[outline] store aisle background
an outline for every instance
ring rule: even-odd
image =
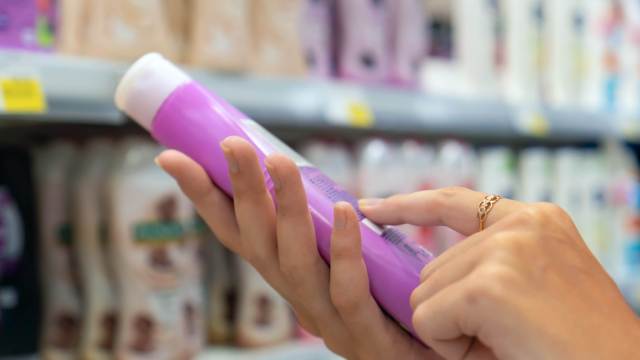
[[[154,50],[185,66],[195,78],[269,128],[345,188],[361,197],[375,197],[450,186],[463,186],[524,201],[554,201],[570,213],[588,246],[617,282],[632,306],[640,311],[640,203],[637,156],[640,137],[640,3],[630,0],[305,0],[0,0],[0,359],[29,358],[38,354],[53,359],[111,358],[115,352],[133,358],[137,356],[215,359],[331,359],[331,353],[297,326],[286,304],[250,267],[224,249],[202,223],[175,184],[152,163],[160,148],[113,107],[113,90],[128,63]],[[406,227],[407,233],[437,255],[463,238],[448,229]]]

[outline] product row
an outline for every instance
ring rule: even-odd
[[[433,92],[479,97],[504,97],[512,102],[536,105],[547,103],[560,107],[578,107],[636,117],[639,113],[640,85],[640,6],[636,0],[483,0],[434,0],[427,3],[433,26],[430,61],[425,68],[424,81]]]
[[[381,198],[394,194],[454,186],[462,186],[526,202],[554,202],[570,214],[588,246],[613,277],[634,296],[640,310],[640,241],[640,191],[637,161],[630,150],[615,142],[607,143],[598,148],[563,147],[555,149],[536,147],[517,150],[502,146],[476,148],[458,141],[447,141],[434,145],[411,140],[397,142],[371,138],[354,146],[326,141],[313,141],[301,146],[301,154],[343,186],[363,198]],[[405,231],[432,253],[438,254],[464,238],[446,228],[419,229],[405,226]]]
[[[200,67],[223,71],[296,76],[307,74],[325,78],[332,76],[370,83],[391,83],[405,86],[415,84],[419,67],[426,54],[427,34],[423,0],[153,0],[149,1],[115,0],[26,0],[0,4],[0,12],[4,12],[7,25],[0,29],[0,46],[33,49],[55,48],[64,53],[130,61],[152,51],[159,52],[171,59]]]
[[[269,346],[303,337],[287,304],[247,263],[233,257],[218,243],[174,182],[153,161],[161,149],[146,140],[133,138],[117,141],[93,140],[79,148],[69,142],[57,142],[33,151],[3,150],[0,154],[1,181],[0,186],[0,300],[0,356],[29,354],[38,351],[44,359],[193,359],[207,343],[255,347]],[[31,156],[33,160],[32,171],[29,165]]]

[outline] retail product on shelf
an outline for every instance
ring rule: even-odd
[[[84,52],[87,27],[87,17],[90,11],[89,2],[85,0],[58,0],[58,21],[56,31],[56,50],[63,53],[74,54],[80,54]]]
[[[188,63],[193,65],[217,70],[242,72],[247,70],[249,60],[252,56],[252,37],[251,10],[252,2],[248,0],[193,0],[190,14],[189,44],[186,59]]]
[[[306,74],[306,67],[299,30],[301,19],[302,0],[252,0],[252,17],[253,47],[250,59],[250,70],[254,73],[264,75],[275,75],[300,76]]]
[[[37,252],[37,225],[31,156],[25,148],[3,147],[0,150],[0,335],[0,358],[8,358],[35,355],[38,349],[38,332],[40,320],[41,298],[38,284],[39,256]]]
[[[82,319],[79,324],[80,332],[79,354],[82,359],[110,359],[114,356],[113,351],[116,332],[116,295],[113,276],[113,269],[110,263],[112,257],[108,255],[111,249],[108,245],[106,218],[105,187],[112,155],[112,143],[103,139],[98,139],[89,143],[79,156],[77,173],[73,180],[72,209],[73,246],[78,269],[82,302]]]
[[[587,58],[587,43],[595,40],[588,38],[587,0],[571,0],[561,1],[545,0],[544,6],[547,10],[547,29],[545,33],[545,42],[548,46],[548,69],[546,73],[550,102],[554,105],[564,107],[578,107],[584,105],[585,99],[588,64],[594,60]]]
[[[399,167],[399,162],[393,160],[397,158],[397,145],[389,141],[379,138],[372,138],[361,142],[357,145],[356,154],[358,161],[358,180],[359,195],[363,198],[384,198],[392,195],[397,192],[398,188],[397,186],[402,177],[397,176],[398,172],[389,170],[389,166],[394,166]]]
[[[122,60],[131,60],[149,51],[157,51],[172,59],[179,59],[179,46],[172,35],[167,2],[162,0],[133,1],[129,0],[93,0],[88,20],[85,24],[86,28],[86,55]]]
[[[506,35],[505,42],[506,49],[505,86],[505,97],[512,101],[519,103],[531,103],[535,104],[544,101],[546,93],[545,73],[547,64],[548,46],[545,42],[545,33],[547,18],[547,11],[543,0],[504,0],[505,22]]]
[[[309,75],[321,78],[327,78],[331,76],[333,72],[333,56],[332,56],[334,36],[333,27],[332,0],[303,0],[303,11],[300,26],[300,31],[304,55]]]
[[[201,335],[197,328],[202,324],[200,301],[192,301],[192,283],[188,266],[198,266],[198,262],[184,253],[194,234],[191,230],[193,209],[174,181],[155,165],[153,160],[160,150],[157,146],[147,142],[133,139],[120,144],[114,167],[110,176],[106,194],[108,203],[108,232],[117,287],[119,309],[115,353],[117,358],[155,358],[172,359],[192,357],[195,349],[191,348],[193,337]]]
[[[339,77],[365,83],[381,83],[387,78],[388,70],[388,8],[385,4],[387,0],[337,0],[337,22],[338,26],[337,45],[337,71]]]
[[[479,159],[480,169],[477,180],[477,186],[478,190],[489,194],[496,194],[508,198],[514,198],[515,194],[520,192],[516,188],[518,184],[516,182],[516,158],[514,152],[509,148],[505,146],[497,146],[481,150],[479,154]]]
[[[213,236],[203,222],[201,235],[207,244],[204,248],[206,269],[205,285],[207,301],[206,305],[207,311],[206,324],[208,343],[213,344],[228,344],[234,342],[237,298],[237,288],[238,280],[235,256],[229,251]]]
[[[404,87],[416,87],[419,71],[426,56],[428,40],[426,26],[426,13],[423,0],[397,0],[386,2],[388,9],[388,39],[389,67],[387,75],[388,83]]]
[[[44,50],[51,49],[54,39],[53,29],[55,25],[55,8],[52,0],[23,0],[19,1],[3,1],[0,5],[0,13],[2,17],[0,20],[0,47],[12,48],[28,50]]]
[[[450,3],[453,8],[454,40],[454,55],[463,81],[456,84],[461,95],[472,97],[498,97],[500,94],[505,58],[503,2],[496,0],[483,1],[471,0],[457,0]]]
[[[287,154],[295,159],[300,167],[314,223],[319,252],[328,262],[334,203],[347,200],[357,208],[357,200],[272,135],[222,99],[206,90],[169,62],[156,54],[149,54],[136,62],[125,75],[116,92],[116,102],[119,107],[153,134],[156,139],[167,147],[180,150],[202,165],[215,183],[228,194],[233,194],[224,153],[218,144],[231,135],[241,137],[257,146],[259,163],[267,176],[264,160],[267,155],[277,151]],[[418,284],[420,270],[432,259],[432,255],[391,227],[379,228],[359,214],[363,243],[363,258],[367,266],[372,294],[386,311],[408,329],[412,329],[411,319],[412,311],[408,300],[411,292]],[[268,191],[274,191],[272,182],[267,175]]]
[[[72,234],[70,210],[71,190],[71,181],[75,175],[72,172],[75,164],[76,150],[70,143],[60,141],[37,150],[35,161],[40,231],[41,276],[44,295],[44,314],[42,323],[41,356],[46,359],[71,359],[78,348],[81,324],[81,306],[79,290],[79,276],[77,263],[72,250]]]
[[[239,287],[238,292],[238,300],[236,308],[236,329],[235,335],[238,345],[246,347],[260,347],[273,345],[287,341],[294,335],[295,324],[288,304],[261,276],[253,267],[242,259],[237,258]]]

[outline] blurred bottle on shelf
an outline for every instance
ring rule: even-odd
[[[230,252],[213,236],[204,223],[201,222],[200,231],[204,246],[206,272],[205,281],[207,315],[206,320],[207,338],[209,344],[230,344],[234,343],[238,286],[237,264],[234,255]]]
[[[44,296],[44,312],[40,350],[42,357],[49,359],[71,359],[78,349],[81,325],[81,304],[79,290],[79,277],[77,261],[72,250],[73,235],[71,229],[71,184],[77,152],[73,145],[67,142],[59,141],[36,151],[35,166],[37,189],[40,230],[41,273]]]
[[[11,358],[36,355],[38,348],[39,329],[41,321],[41,293],[38,285],[38,274],[41,256],[38,252],[38,227],[32,169],[32,157],[27,149],[19,147],[1,147],[0,152],[0,351],[0,358]]]
[[[91,56],[125,61],[139,57],[149,52],[156,51],[173,60],[178,60],[181,54],[178,53],[180,47],[172,33],[170,17],[176,14],[169,14],[166,1],[160,0],[139,1],[121,0],[93,0],[83,26],[85,30],[85,53]]]
[[[201,350],[193,346],[194,342],[201,345],[197,337],[201,336],[204,328],[201,300],[192,301],[192,274],[199,270],[188,268],[199,266],[198,257],[188,248],[194,234],[191,229],[193,210],[188,200],[180,191],[174,181],[152,162],[161,149],[146,141],[131,139],[119,145],[120,151],[115,156],[106,194],[108,205],[108,230],[119,300],[117,335],[115,346],[116,357],[129,358],[147,357],[162,358],[188,358]]]
[[[303,0],[303,7],[300,25],[300,31],[305,61],[310,76],[318,78],[329,78],[334,72],[333,60],[332,53],[334,45],[333,20],[333,0]]]
[[[389,55],[388,66],[387,83],[400,87],[413,88],[417,87],[419,72],[427,53],[428,37],[426,26],[426,13],[423,0],[388,0],[386,3],[388,15],[387,46]]]
[[[253,48],[249,66],[251,72],[262,75],[303,76],[306,72],[306,64],[303,54],[301,37],[299,31],[303,4],[301,0],[252,0],[252,20]]]
[[[381,83],[387,78],[389,55],[387,50],[388,14],[388,7],[384,5],[387,0],[337,0],[337,26],[338,30],[337,41],[337,71],[338,77],[366,84]]]
[[[242,72],[247,70],[249,60],[252,56],[251,9],[251,2],[247,0],[193,0],[189,17],[189,41],[186,58],[187,62],[191,65],[224,71]]]
[[[239,345],[245,347],[259,347],[270,346],[285,342],[291,339],[295,330],[295,324],[288,304],[261,276],[252,266],[242,259],[237,258],[239,276],[238,303],[236,309],[236,340]]]
[[[495,146],[480,151],[479,156],[479,172],[477,184],[478,190],[488,194],[495,194],[507,198],[513,199],[517,191],[516,158],[514,153],[510,148],[503,146]]]
[[[80,275],[80,297],[82,301],[82,319],[79,325],[80,330],[78,355],[83,359],[112,359],[116,332],[116,301],[113,268],[110,263],[112,259],[108,243],[106,221],[106,207],[104,194],[112,153],[112,143],[104,139],[98,139],[90,142],[78,156],[76,176],[72,179],[73,186],[71,209],[73,249]]]

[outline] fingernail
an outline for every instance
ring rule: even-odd
[[[237,160],[235,156],[229,147],[222,143],[221,142],[220,146],[223,152],[228,165],[229,172],[232,173],[238,173],[239,171],[239,166]]]
[[[383,199],[373,198],[369,198],[371,199],[360,199],[358,203],[359,206],[362,207],[372,207],[380,204],[381,202],[382,204]]]
[[[282,183],[280,178],[279,175],[270,161],[269,158],[265,158],[264,163],[268,171],[275,190],[280,192]]]
[[[160,164],[159,157],[155,157],[154,159],[154,163],[160,168],[163,169],[162,165]]]
[[[347,222],[345,210],[338,204],[334,207],[334,228],[340,230],[342,230],[346,228],[346,220]]]

